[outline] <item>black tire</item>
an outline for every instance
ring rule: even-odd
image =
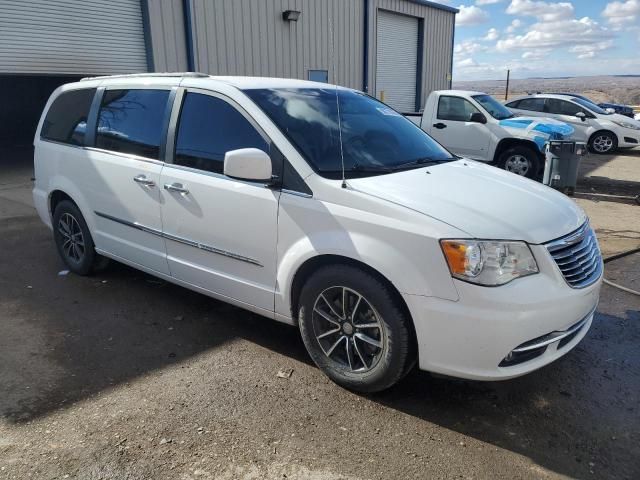
[[[596,154],[610,154],[616,151],[618,144],[617,136],[613,132],[605,131],[598,131],[591,136],[588,143],[589,150]]]
[[[540,173],[541,163],[539,155],[531,148],[524,145],[516,145],[503,151],[498,160],[498,167],[515,174],[529,178],[534,179],[538,178]]]
[[[94,243],[85,220],[77,206],[69,200],[63,200],[56,206],[53,216],[53,230],[54,238],[58,252],[63,261],[71,271],[79,275],[88,275],[106,267],[108,259],[96,253]]]
[[[405,376],[413,367],[416,357],[415,341],[410,322],[392,291],[377,277],[357,268],[347,265],[329,265],[321,268],[310,277],[300,291],[299,326],[304,343],[313,361],[334,382],[350,390],[361,392],[376,392],[389,388]],[[340,303],[333,303],[333,297],[338,302],[342,293],[338,289],[347,289],[347,312],[341,311],[345,321],[338,327],[334,322],[326,320],[327,312],[334,321],[339,317],[331,314],[332,310],[329,301],[336,310],[340,310]],[[338,332],[319,339],[324,324],[329,329],[339,328]],[[335,342],[340,342],[328,356],[327,352]],[[371,344],[372,340],[379,343],[379,348]],[[328,298],[328,302],[321,299],[321,294]],[[380,327],[371,327],[376,322]],[[357,296],[363,297],[358,301]],[[326,312],[323,316],[320,311]],[[343,337],[347,340],[338,340]]]

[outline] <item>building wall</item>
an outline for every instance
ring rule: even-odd
[[[327,70],[329,81],[355,88],[362,88],[363,16],[363,0],[193,0],[193,46],[195,53],[195,69],[202,72],[223,75],[251,75],[302,78],[306,80],[308,69]],[[284,21],[281,14],[286,10],[296,10],[302,12],[297,22]]]
[[[328,70],[330,82],[363,90],[364,70],[363,64],[365,0],[190,0],[193,50],[194,54],[194,70],[219,75],[245,75],[308,78],[308,70]],[[414,0],[369,0],[368,37],[368,93],[375,93],[377,12],[382,9],[417,17],[423,19],[423,43],[421,104],[432,90],[449,88],[452,65],[453,41],[455,14]],[[159,71],[187,71],[187,52],[182,0],[148,0],[150,27],[153,48],[154,70]],[[284,22],[281,15],[284,10],[298,10],[302,14],[297,22]]]
[[[147,0],[146,5],[148,9],[149,23],[149,28],[151,39],[153,64],[155,72],[174,72],[187,70],[187,54],[183,5],[180,0]]]
[[[430,91],[450,88],[450,84],[452,68],[453,40],[455,21],[455,13],[431,7],[420,3],[403,0],[369,0],[369,47],[368,92],[373,94],[376,90],[375,78],[376,72],[377,15],[379,9],[405,14],[423,19],[423,30],[422,89],[420,93],[422,107]]]

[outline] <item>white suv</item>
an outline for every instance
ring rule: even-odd
[[[564,94],[536,94],[515,100],[505,104],[509,109],[520,114],[547,117],[562,121],[572,126],[583,141],[587,141],[591,151],[598,154],[612,153],[618,148],[631,148],[640,146],[640,122],[620,114],[612,113],[594,104],[585,98]]]
[[[52,229],[59,254],[71,270],[84,276],[114,259],[164,279],[276,320],[297,325],[311,357],[332,380],[355,391],[377,391],[393,385],[417,363],[421,369],[472,379],[506,379],[530,372],[564,355],[582,339],[591,325],[600,290],[602,263],[597,241],[583,211],[564,195],[532,181],[473,161],[454,157],[411,122],[377,100],[350,89],[296,80],[212,77],[200,74],[151,75],[93,78],[57,88],[47,104],[35,136],[35,204],[42,220]]]

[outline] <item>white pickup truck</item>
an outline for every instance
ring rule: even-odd
[[[419,126],[442,145],[455,154],[475,160],[491,163],[510,172],[531,178],[537,178],[544,164],[544,145],[550,139],[567,139],[574,133],[573,128],[564,123],[546,118],[517,116],[493,97],[483,92],[452,90],[433,91],[429,96],[422,114],[410,114],[406,116]]]

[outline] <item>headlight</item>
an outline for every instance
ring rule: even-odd
[[[450,270],[453,277],[475,284],[489,286],[496,286],[505,284],[516,278],[538,273],[538,266],[528,245],[524,242],[512,241],[487,241],[465,240],[441,240],[441,246]]]
[[[640,130],[640,126],[637,125],[626,121],[618,120],[612,120],[612,122],[619,126],[630,129],[636,130]]]

